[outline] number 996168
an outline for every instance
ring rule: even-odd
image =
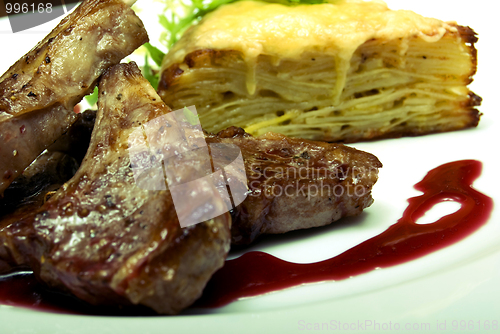
[[[52,13],[52,3],[39,3],[38,4],[32,3],[5,3],[6,14],[34,13]]]
[[[471,321],[461,320],[453,320],[452,323],[452,329],[455,330],[491,330],[495,331],[499,329],[499,325],[497,320],[491,320],[475,321],[469,320]]]

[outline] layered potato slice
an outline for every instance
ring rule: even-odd
[[[202,126],[209,132],[217,132],[232,125],[242,127],[250,134],[261,135],[270,131],[308,139],[347,142],[408,135],[418,135],[455,130],[477,126],[480,114],[475,108],[482,100],[467,88],[476,70],[476,35],[470,28],[423,17],[410,11],[391,11],[384,3],[347,0],[325,4],[289,6],[251,1],[242,1],[223,6],[207,16],[198,24],[190,28],[164,58],[159,93],[163,100],[174,109],[196,104]]]

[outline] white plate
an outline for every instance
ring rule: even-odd
[[[478,231],[458,243],[414,261],[393,267],[375,271],[343,281],[312,284],[236,302],[225,307],[205,312],[189,311],[180,316],[138,317],[129,318],[78,316],[47,313],[0,305],[0,328],[2,333],[165,333],[170,332],[239,333],[348,332],[352,333],[381,332],[451,333],[458,331],[463,333],[500,332],[500,303],[496,300],[500,295],[500,247],[497,240],[500,235],[499,210],[494,209],[488,223]],[[376,154],[384,165],[373,193],[376,202],[361,216],[332,226],[268,238],[251,247],[255,250],[262,250],[286,260],[297,262],[313,262],[332,257],[383,231],[398,220],[407,205],[406,199],[419,194],[413,187],[429,170],[444,163],[464,159],[476,159],[483,162],[483,173],[473,186],[498,201],[497,148],[500,116],[497,112],[499,67],[497,62],[498,40],[496,33],[496,10],[486,1],[420,0],[416,1],[390,0],[389,4],[392,9],[410,9],[424,15],[469,25],[479,34],[478,51],[478,72],[470,88],[484,98],[480,109],[484,114],[477,129],[413,138],[393,139],[353,145],[358,148]],[[5,51],[0,54],[2,72],[18,58],[26,52],[56,24],[57,20],[22,33],[12,34],[7,22],[4,18],[0,23],[0,34]],[[448,208],[439,207],[432,211],[442,215]],[[144,8],[148,0],[142,0]]]

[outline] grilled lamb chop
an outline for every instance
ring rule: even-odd
[[[143,304],[161,313],[175,313],[188,306],[198,297],[212,273],[222,266],[230,244],[230,217],[226,214],[211,220],[181,229],[169,190],[146,191],[137,186],[130,154],[130,138],[138,129],[170,111],[132,63],[114,66],[100,81],[99,109],[89,149],[77,174],[40,208],[21,211],[6,217],[0,223],[0,273],[30,266],[37,277],[51,286],[70,292],[82,299],[95,304]],[[215,148],[220,144],[237,145],[245,160],[245,171],[250,191],[248,198],[234,211],[233,241],[240,243],[251,241],[260,233],[279,233],[289,230],[327,224],[343,216],[358,213],[372,202],[370,190],[376,180],[377,170],[381,165],[374,156],[339,144],[318,143],[269,134],[262,138],[254,138],[238,128],[230,128],[216,135],[206,135],[213,161],[231,160]],[[190,181],[205,162],[195,154],[183,158],[175,176],[181,183]],[[279,185],[286,191],[296,184],[298,192],[281,196],[273,192]],[[317,192],[313,194],[310,187],[302,191],[304,184],[317,186]],[[211,197],[219,198],[218,189],[212,189]],[[363,191],[356,194],[355,185],[360,185]],[[152,158],[145,153],[144,160]]]
[[[63,19],[55,29],[0,77],[0,197],[12,181],[46,148],[65,132],[74,121],[76,116],[72,110],[85,94],[92,92],[99,76],[109,67],[116,64],[149,39],[141,21],[129,7],[120,0],[86,0],[73,12]]]
[[[295,138],[289,138],[280,134],[270,133],[256,138],[246,133],[240,128],[231,127],[214,135],[208,135],[206,139],[208,144],[221,143],[237,145],[241,150],[250,192],[247,198],[233,211],[232,236],[232,244],[248,244],[261,234],[273,234],[326,225],[343,217],[356,215],[372,204],[371,190],[377,179],[378,169],[383,166],[376,157],[371,154],[340,144],[317,142]]]
[[[39,209],[27,214],[8,216],[0,224],[0,273],[24,266],[32,268],[36,277],[53,287],[69,292],[82,299],[94,304],[143,304],[161,313],[177,313],[198,298],[211,275],[222,266],[230,246],[230,214],[225,214],[214,219],[184,228],[180,227],[169,190],[151,191],[141,189],[135,184],[128,149],[129,136],[137,127],[170,111],[143,77],[135,64],[119,64],[107,71],[100,80],[99,109],[88,152],[75,176],[65,184]],[[189,179],[198,167],[195,155],[176,176],[180,181]],[[211,197],[217,197],[217,189],[212,189]]]

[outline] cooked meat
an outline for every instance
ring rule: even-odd
[[[149,39],[141,21],[129,7],[120,0],[86,0],[73,12],[63,19],[55,29],[0,77],[0,197],[12,181],[46,148],[65,132],[74,121],[76,116],[72,110],[85,94],[92,92],[98,78],[108,67],[117,63]]]
[[[343,217],[356,215],[372,204],[371,190],[377,180],[378,170],[382,165],[376,157],[368,153],[340,144],[333,144],[286,137],[279,134],[270,133],[257,138],[247,134],[240,128],[231,127],[214,135],[207,135],[208,144],[221,143],[238,145],[242,153],[249,189],[248,197],[233,211],[232,236],[232,244],[247,244],[261,234],[276,234],[294,230],[327,225]]]
[[[231,125],[241,127],[253,135],[261,135],[270,131],[290,136],[318,140],[351,142],[404,135],[417,135],[461,129],[477,126],[480,114],[475,108],[482,100],[467,88],[476,70],[476,35],[470,28],[423,17],[409,11],[391,11],[384,3],[348,0],[315,5],[286,5],[253,1],[240,1],[220,7],[186,32],[163,60],[159,92],[163,100],[174,109],[193,104],[197,106],[203,128],[210,132],[217,132]]]
[[[22,174],[11,183],[4,193],[4,197],[0,199],[0,217],[19,209],[26,213],[27,208],[37,208],[42,205],[49,192],[56,190],[73,176],[78,168],[79,164],[74,158],[61,152],[50,152],[46,151],[39,156],[33,163],[24,170]]]
[[[92,131],[94,126],[96,115],[96,110],[87,110],[82,113],[79,113],[74,123],[70,127],[67,132],[60,137],[51,145],[46,149],[51,152],[62,152],[71,156],[81,163],[87,151],[89,144]]]
[[[4,192],[3,198],[0,198],[0,217],[19,209],[24,212],[38,208],[51,193],[56,190],[73,176],[80,165],[88,149],[91,135],[95,120],[96,114],[96,110],[88,110],[77,115],[76,120],[70,127],[68,131],[57,139],[55,143],[51,145],[26,168],[21,175],[14,180]]]
[[[36,277],[53,287],[70,292],[79,298],[94,304],[141,304],[152,308],[160,313],[177,313],[198,298],[211,275],[223,265],[230,243],[230,214],[225,214],[214,219],[184,228],[180,227],[169,190],[150,191],[139,188],[135,182],[128,150],[129,136],[140,126],[170,111],[143,77],[134,63],[116,65],[105,73],[99,83],[99,108],[88,152],[75,176],[65,184],[39,209],[21,216],[9,216],[0,223],[0,273],[24,266],[32,268]],[[198,167],[195,156],[174,176],[181,182],[189,180]],[[204,189],[216,197],[216,189]]]
[[[181,228],[180,219],[188,210],[204,212],[227,205],[215,184],[191,189],[193,193],[202,192],[212,201],[204,207],[197,196],[187,199],[187,206],[180,210],[173,201],[173,187],[166,187],[165,180],[155,183],[153,168],[160,158],[169,186],[172,179],[181,185],[192,184],[193,176],[207,174],[207,162],[197,150],[180,151],[187,148],[160,141],[169,136],[177,138],[176,127],[159,121],[172,114],[143,76],[134,63],[115,65],[104,74],[99,83],[99,107],[88,151],[77,173],[39,208],[20,209],[0,220],[0,274],[22,268],[31,268],[38,279],[50,286],[72,294],[92,304],[140,304],[150,307],[160,313],[174,314],[188,306],[198,298],[212,274],[223,265],[231,240],[231,218],[228,212],[207,221]],[[271,134],[255,139],[238,128],[230,128],[218,134],[205,136],[214,166],[229,165],[235,157],[224,150],[218,150],[219,146],[239,148],[245,161],[245,170],[225,170],[226,180],[245,172],[248,183],[248,197],[234,211],[235,227],[232,231],[234,243],[250,242],[262,233],[280,233],[300,228],[325,225],[344,216],[357,214],[372,203],[371,188],[376,180],[380,162],[373,155],[338,144],[318,143]],[[194,147],[201,147],[186,115],[187,142]],[[176,153],[167,157],[168,150]]]

